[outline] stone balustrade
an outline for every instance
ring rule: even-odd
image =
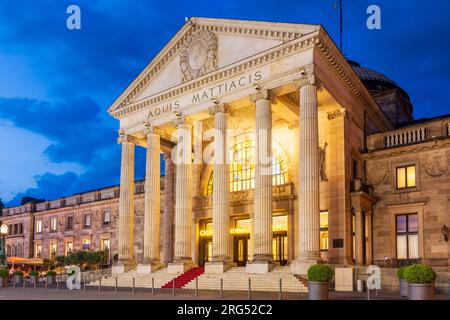
[[[417,121],[417,123],[410,126],[391,131],[374,134],[367,137],[367,148],[369,152],[388,148],[392,148],[421,143],[437,139],[444,139],[450,137],[450,117],[440,117],[442,118],[437,118],[433,121]]]

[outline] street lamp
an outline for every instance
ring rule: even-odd
[[[5,250],[5,238],[8,234],[8,227],[7,225],[0,222],[0,268],[6,268],[7,266],[7,258]]]

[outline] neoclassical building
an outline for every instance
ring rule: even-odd
[[[119,260],[113,267],[113,273],[119,274],[131,270],[145,274],[164,267],[167,273],[183,273],[195,266],[205,266],[205,273],[222,273],[234,266],[243,266],[248,274],[270,273],[275,265],[290,269],[292,274],[303,275],[311,264],[325,261],[336,266],[362,266],[373,264],[389,268],[417,261],[429,262],[442,276],[448,272],[450,247],[448,241],[450,186],[450,116],[419,120],[413,118],[413,107],[407,92],[386,76],[346,60],[322,26],[296,24],[201,18],[191,18],[107,110],[118,122],[119,142],[122,148],[120,185],[115,202],[116,217],[111,251],[117,252]],[[146,148],[146,177],[139,194],[135,192],[134,148]],[[164,185],[160,176],[161,154],[165,160]]]
[[[274,265],[290,265],[293,274],[305,274],[307,267],[322,260],[338,265],[380,263],[384,265],[397,265],[405,261],[423,260],[448,267],[448,244],[442,235],[448,222],[448,116],[422,123],[414,121],[408,94],[387,77],[345,59],[322,26],[199,18],[191,18],[109,108],[108,112],[119,121],[119,142],[122,146],[122,156],[119,210],[119,262],[113,270],[118,273],[137,266],[138,271],[149,272],[161,266],[160,243],[170,241],[173,248],[172,260],[168,265],[168,272],[183,272],[195,265],[204,265],[207,273],[224,272],[232,265],[245,266],[248,273],[269,273]],[[147,148],[145,194],[143,260],[137,262],[133,250],[133,183],[134,151],[136,147]],[[161,208],[159,182],[160,153],[165,153],[175,177],[165,182],[174,192],[163,213],[173,218],[173,235],[168,225],[164,238],[160,237]],[[422,153],[417,157],[410,150]]]

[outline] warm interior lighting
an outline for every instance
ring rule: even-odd
[[[8,226],[6,224],[2,224],[0,227],[0,235],[5,236],[8,234]]]

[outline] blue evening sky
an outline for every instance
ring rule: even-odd
[[[335,0],[277,0],[176,1],[62,0],[0,0],[0,157],[0,197],[8,206],[17,204],[24,195],[50,199],[119,183],[120,149],[116,142],[118,122],[107,114],[106,109],[182,26],[186,16],[193,16],[316,24],[322,24],[338,43],[339,18]],[[450,2],[446,0],[414,1],[361,0],[344,0],[344,54],[365,66],[382,72],[408,91],[413,101],[415,118],[430,117],[450,113],[450,42],[447,37],[450,30]],[[382,12],[382,30],[371,30],[366,29],[366,8],[372,4],[380,5]],[[72,3],[81,7],[81,30],[70,31],[66,27],[66,9]],[[143,178],[145,164],[143,148],[137,148],[136,163],[136,179]]]

